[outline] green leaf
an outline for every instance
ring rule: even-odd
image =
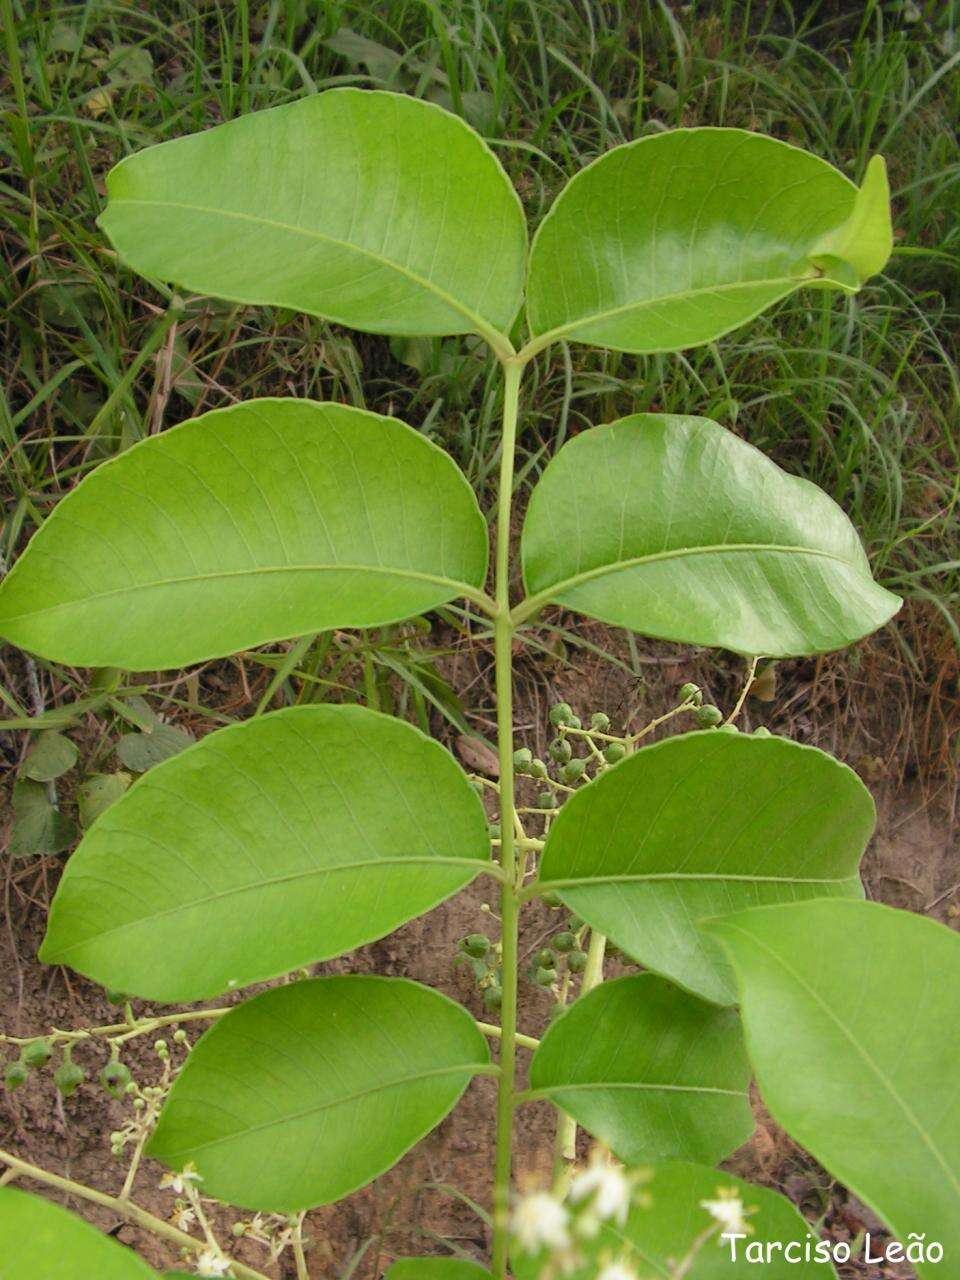
[[[875,156],[861,190],[825,161],[775,139],[735,129],[699,128],[663,132],[614,149],[577,174],[562,192],[538,230],[531,249],[527,309],[533,351],[561,338],[635,353],[674,351],[708,342],[737,327],[804,285],[839,287],[852,292],[883,267],[893,248],[884,160]],[[817,264],[821,254],[845,260],[851,270],[841,278]]]
[[[736,1240],[737,1264],[731,1260],[731,1243],[711,1237],[696,1253],[684,1280],[726,1280],[731,1276],[747,1276],[755,1269],[743,1261],[745,1247],[761,1248],[773,1243],[771,1260],[755,1270],[765,1280],[829,1280],[836,1275],[831,1263],[812,1260],[786,1261],[782,1247],[792,1243],[801,1248],[816,1246],[815,1228],[806,1222],[789,1201],[775,1192],[747,1182],[727,1172],[675,1160],[654,1167],[651,1178],[641,1184],[645,1199],[632,1209],[623,1228],[606,1224],[595,1238],[582,1244],[583,1263],[571,1272],[566,1280],[595,1280],[601,1258],[621,1258],[640,1275],[666,1280],[675,1274],[675,1265],[696,1247],[699,1236],[713,1223],[701,1201],[717,1199],[723,1191],[738,1196],[747,1212],[751,1234],[746,1241]],[[541,1259],[514,1251],[510,1262],[516,1280],[542,1280]]]
[[[321,978],[268,990],[228,1013],[199,1040],[172,1088],[147,1151],[175,1169],[192,1160],[203,1178],[203,1192],[249,1209],[291,1212],[340,1199],[388,1169],[452,1109],[474,1074],[492,1072],[486,1041],[468,1012],[437,992],[407,980],[356,975]]]
[[[473,1262],[452,1258],[407,1258],[397,1260],[386,1273],[384,1280],[490,1280],[491,1274],[488,1270]]]
[[[500,164],[483,140],[462,120],[430,104],[398,94],[339,88],[147,149],[123,160],[108,176],[108,206],[98,221],[124,261],[142,274],[174,282],[183,288],[240,302],[288,307],[371,332],[410,335],[481,334],[505,352],[510,346],[504,337],[520,307],[526,249],[525,224],[520,202]]]
[[[290,708],[215,732],[144,776],[97,821],[69,862],[53,902],[40,958],[47,963],[65,963],[109,988],[165,1002],[191,1001],[285,973],[377,939],[456,892],[492,863],[483,805],[446,749],[405,723],[359,707],[316,705]]]
[[[552,601],[609,623],[663,639],[725,648],[752,655],[785,656],[815,653],[845,646],[882,626],[899,607],[899,599],[873,582],[867,559],[854,528],[836,503],[808,481],[786,474],[752,446],[705,418],[641,414],[586,431],[565,445],[547,467],[530,500],[522,534],[523,571],[528,597],[514,613],[521,621]]]
[[[44,782],[56,779],[72,769],[78,757],[77,747],[70,739],[55,731],[44,731],[38,735],[27,755],[21,771],[24,776],[35,781]]]
[[[737,998],[734,977],[718,944],[697,929],[697,922],[733,909],[813,897],[862,896],[857,868],[876,821],[872,798],[855,773],[821,751],[780,738],[758,738],[709,730],[670,738],[637,752],[568,799],[551,828],[541,862],[538,892],[556,891],[571,910],[637,960],[708,1000],[732,1004]]]
[[[71,846],[77,835],[75,824],[50,802],[45,784],[26,779],[14,783],[12,798],[13,823],[8,852],[14,857],[25,857],[62,852]]]
[[[101,1280],[156,1280],[156,1273],[129,1249],[102,1234],[80,1218],[47,1200],[13,1188],[0,1188],[0,1276],[5,1280]]]
[[[83,827],[87,828],[108,808],[126,792],[132,780],[128,773],[118,771],[111,774],[94,774],[85,779],[79,788],[77,797],[80,821]]]
[[[194,740],[188,732],[171,725],[159,723],[148,732],[136,732],[122,736],[117,742],[116,751],[120,762],[128,769],[137,773],[144,773],[159,763],[177,754],[193,744]]]
[[[960,1051],[960,936],[932,920],[872,902],[818,901],[750,910],[712,921],[708,928],[727,948],[739,980],[749,1052],[764,1101],[776,1120],[846,1186],[884,1218],[901,1242],[914,1232],[941,1243],[947,1260],[960,1256],[960,1111],[955,1104],[955,1084]],[[920,1276],[942,1274],[935,1263],[916,1265]]]
[[[749,1137],[754,1127],[747,1094],[749,1072],[737,1014],[697,1000],[654,974],[641,974],[608,981],[577,1001],[548,1029],[532,1059],[527,1099],[547,1097],[574,1118],[583,1128],[607,1144],[625,1164],[681,1157],[716,1164]]]
[[[348,407],[309,401],[261,399],[206,414],[140,443],[91,472],[57,507],[0,586],[0,633],[9,641],[58,662],[143,670],[177,667],[307,632],[385,624],[425,611],[465,593],[477,596],[486,574],[487,531],[474,495],[453,460],[422,436],[398,421]]]

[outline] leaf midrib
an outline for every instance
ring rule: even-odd
[[[216,902],[250,893],[259,893],[277,886],[302,880],[372,867],[388,867],[402,865],[416,865],[462,867],[468,870],[475,868],[478,874],[485,870],[496,878],[500,878],[498,864],[480,854],[476,858],[439,855],[379,855],[371,858],[321,867],[311,867],[303,870],[231,887],[216,893],[199,896],[157,912],[126,921],[55,951],[56,962],[78,949],[131,929],[148,927],[157,921]]]
[[[507,337],[493,324],[440,288],[433,282],[397,262],[361,245],[340,239],[318,230],[300,227],[277,220],[230,210],[177,201],[159,201],[122,198],[111,201],[115,208],[124,205],[162,209],[174,209],[251,223],[315,240],[360,255],[402,276],[434,296],[466,319],[474,330],[486,339],[497,351],[503,347]]]
[[[538,1087],[523,1091],[521,1097],[522,1101],[531,1101],[561,1093],[595,1091],[624,1090],[651,1092],[666,1092],[689,1093],[748,1098],[748,1093],[743,1090],[730,1089],[716,1086],[675,1084],[640,1081],[590,1081],[565,1083]]]
[[[566,592],[596,578],[637,567],[686,557],[744,553],[760,553],[807,556],[827,559],[851,569],[855,567],[852,562],[833,552],[818,548],[772,543],[733,543],[729,544],[706,544],[701,546],[673,548],[650,554],[605,563],[558,581],[526,597],[514,611],[514,620],[520,623],[544,604]]]
[[[301,1120],[334,1107],[345,1105],[387,1090],[446,1075],[488,1075],[499,1074],[499,1068],[494,1064],[488,1063],[466,1063],[434,1068],[373,1085],[350,1094],[320,1102],[300,1111],[263,1122],[203,1143],[166,1151],[163,1158],[173,1160],[182,1152],[190,1153],[204,1151],[231,1142],[241,1141],[250,1135]]]
[[[727,924],[723,928],[740,934],[759,948],[778,964],[782,969],[823,1013],[828,1021],[840,1032],[884,1088],[910,1125],[915,1131],[945,1175],[956,1197],[960,1201],[960,1181],[921,1122],[907,1102],[902,1098],[887,1074],[820,995],[785,959],[758,937],[732,924]]]
[[[529,345],[539,347],[559,339],[581,327],[607,321],[619,315],[711,294],[735,292],[741,290],[772,287],[781,288],[797,288],[819,278],[819,273],[813,272],[807,276],[782,276],[733,281],[640,298],[614,307],[575,318],[563,324],[536,334]]]
[[[133,594],[162,590],[169,587],[195,583],[206,583],[245,577],[255,578],[261,575],[291,573],[335,573],[340,572],[379,575],[438,585],[480,603],[483,598],[482,590],[465,582],[410,569],[385,565],[369,565],[336,562],[324,564],[269,565],[166,578],[115,588],[108,591],[87,594],[71,600],[13,614],[0,614],[4,622],[11,622],[47,615],[112,598]]]
[[[598,884],[688,881],[697,882],[728,882],[754,884],[825,885],[853,883],[859,881],[856,874],[838,877],[773,876],[718,872],[712,873],[653,872],[649,873],[629,873],[540,880],[533,886],[538,894],[560,888],[578,888]]]

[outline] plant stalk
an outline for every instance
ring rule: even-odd
[[[492,1274],[495,1280],[505,1280],[508,1250],[509,1200],[511,1181],[517,1035],[518,936],[519,902],[518,898],[513,757],[512,692],[512,648],[514,628],[510,615],[509,583],[511,515],[519,393],[523,364],[512,359],[503,361],[505,377],[501,455],[496,527],[495,594],[497,609],[494,623],[498,750],[500,769],[500,866],[506,874],[501,890],[501,912],[502,982],[500,1072],[498,1089],[493,1209]]]
[[[206,1241],[192,1236],[159,1218],[128,1199],[107,1194],[47,1171],[0,1150],[0,1165],[5,1165],[18,1177],[25,1177],[110,1209],[127,1221],[133,1222],[160,1237],[192,1250],[203,1250]],[[231,1269],[234,1274],[247,1280],[270,1280],[265,1274],[231,1259]]]

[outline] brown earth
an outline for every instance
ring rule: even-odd
[[[925,647],[937,655],[916,679],[906,679],[895,645],[889,637],[866,644],[855,655],[779,664],[774,701],[747,700],[742,721],[827,747],[859,769],[878,798],[879,826],[863,867],[869,896],[904,908],[926,912],[951,926],[960,912],[960,860],[954,839],[958,774],[950,768],[949,739],[959,723],[955,700],[945,705],[946,689],[956,690],[956,657],[940,643]],[[488,1243],[485,1226],[466,1199],[488,1206],[494,1085],[483,1078],[473,1083],[452,1115],[392,1171],[343,1203],[309,1215],[311,1277],[376,1280],[397,1254],[458,1251],[481,1259]],[[618,726],[636,728],[663,710],[679,683],[694,678],[720,706],[732,707],[743,675],[742,663],[656,645],[635,656],[640,678],[625,670],[634,661],[621,634],[581,621],[577,636],[607,653],[585,650],[546,630],[538,636],[548,654],[531,645],[517,645],[518,738],[542,754],[546,745],[546,710],[552,701],[564,697],[582,716],[603,708]],[[61,860],[49,858],[29,863],[3,861],[6,932],[0,943],[0,1029],[16,1036],[117,1020],[100,989],[71,973],[42,966],[34,959]],[[64,1102],[46,1078],[35,1076],[16,1094],[0,1092],[0,1146],[38,1165],[116,1195],[125,1167],[110,1155],[108,1134],[122,1123],[125,1107],[90,1082]],[[479,994],[466,968],[453,963],[460,937],[492,928],[479,906],[488,891],[480,882],[437,910],[347,959],[316,967],[318,972],[358,971],[410,976],[447,992],[484,1018]],[[728,1162],[731,1170],[782,1191],[836,1238],[854,1239],[864,1227],[880,1225],[769,1120],[758,1100],[756,1135]],[[475,731],[492,735],[490,655],[477,647],[458,649],[443,671],[472,708]],[[519,1111],[515,1151],[518,1178],[545,1179],[551,1166],[554,1122],[550,1105],[538,1102]],[[177,1264],[176,1250],[123,1223],[109,1211],[75,1200],[70,1207],[135,1249],[156,1266]],[[172,1194],[158,1190],[161,1167],[146,1161],[138,1176],[133,1198],[161,1217],[171,1212]],[[538,903],[525,912],[521,953],[530,953],[562,920]],[[537,1036],[548,1021],[550,996],[524,981],[522,1028]],[[238,711],[236,668],[223,663],[204,693]],[[142,1084],[159,1070],[147,1035],[124,1057]],[[260,1247],[246,1241],[235,1250],[240,1259],[283,1280],[295,1274],[292,1261],[270,1270]],[[906,1278],[911,1270],[853,1267],[846,1274]],[[77,1060],[99,1070],[103,1053],[79,1050]],[[12,762],[24,745],[11,734],[5,747]],[[235,1215],[223,1209],[218,1216],[226,1240]],[[452,747],[455,734],[439,720],[433,727]],[[98,736],[103,728],[92,721],[85,731]],[[83,754],[84,733],[71,731]]]

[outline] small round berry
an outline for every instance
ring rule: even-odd
[[[6,1089],[13,1091],[20,1087],[27,1081],[29,1072],[25,1063],[21,1059],[7,1063],[4,1073],[4,1081]]]
[[[539,968],[552,970],[556,968],[556,958],[553,951],[547,947],[539,951],[537,957],[537,964]]]
[[[562,737],[558,737],[550,744],[549,753],[552,759],[557,763],[563,765],[572,758],[572,747],[568,739]]]
[[[45,1039],[32,1041],[24,1047],[21,1057],[26,1066],[30,1068],[43,1068],[53,1055],[52,1045]]]
[[[461,942],[461,947],[467,954],[476,958],[480,958],[486,955],[490,947],[489,939],[484,935],[474,933],[467,936]]]
[[[523,774],[528,770],[533,761],[532,751],[528,748],[520,748],[514,752],[513,757],[514,770],[518,773]]]
[[[572,709],[568,703],[564,702],[560,702],[552,706],[549,713],[549,722],[555,726],[565,725],[569,723],[573,714]]]
[[[539,794],[537,801],[537,807],[550,810],[557,808],[557,799],[554,793],[550,791],[545,791]]]
[[[591,728],[598,731],[605,732],[609,730],[611,722],[609,716],[603,712],[596,712],[591,717]]]
[[[698,685],[689,681],[683,685],[679,691],[679,699],[681,703],[691,702],[699,706],[702,701],[702,693]]]
[[[576,946],[576,939],[575,934],[567,930],[557,933],[553,938],[553,945],[556,951],[563,953],[567,953],[573,950]]]
[[[483,990],[483,1003],[488,1010],[495,1011],[500,1009],[502,1004],[502,989],[498,986],[489,986]]]
[[[626,756],[626,750],[623,744],[618,742],[610,742],[605,748],[603,752],[604,757],[608,764],[616,764]]]
[[[567,955],[567,966],[571,973],[580,974],[585,970],[587,962],[587,954],[581,950],[576,950]]]
[[[579,780],[584,776],[587,766],[586,760],[579,758],[573,758],[566,763],[562,768],[560,772],[562,781],[567,784],[571,784]]]
[[[103,1087],[115,1097],[121,1096],[126,1090],[127,1085],[131,1082],[131,1074],[126,1065],[118,1061],[111,1061],[104,1066],[100,1073],[99,1079]]]
[[[65,1097],[71,1096],[85,1077],[84,1071],[76,1064],[69,1060],[65,1060],[57,1069],[54,1075],[54,1083],[59,1093]]]

